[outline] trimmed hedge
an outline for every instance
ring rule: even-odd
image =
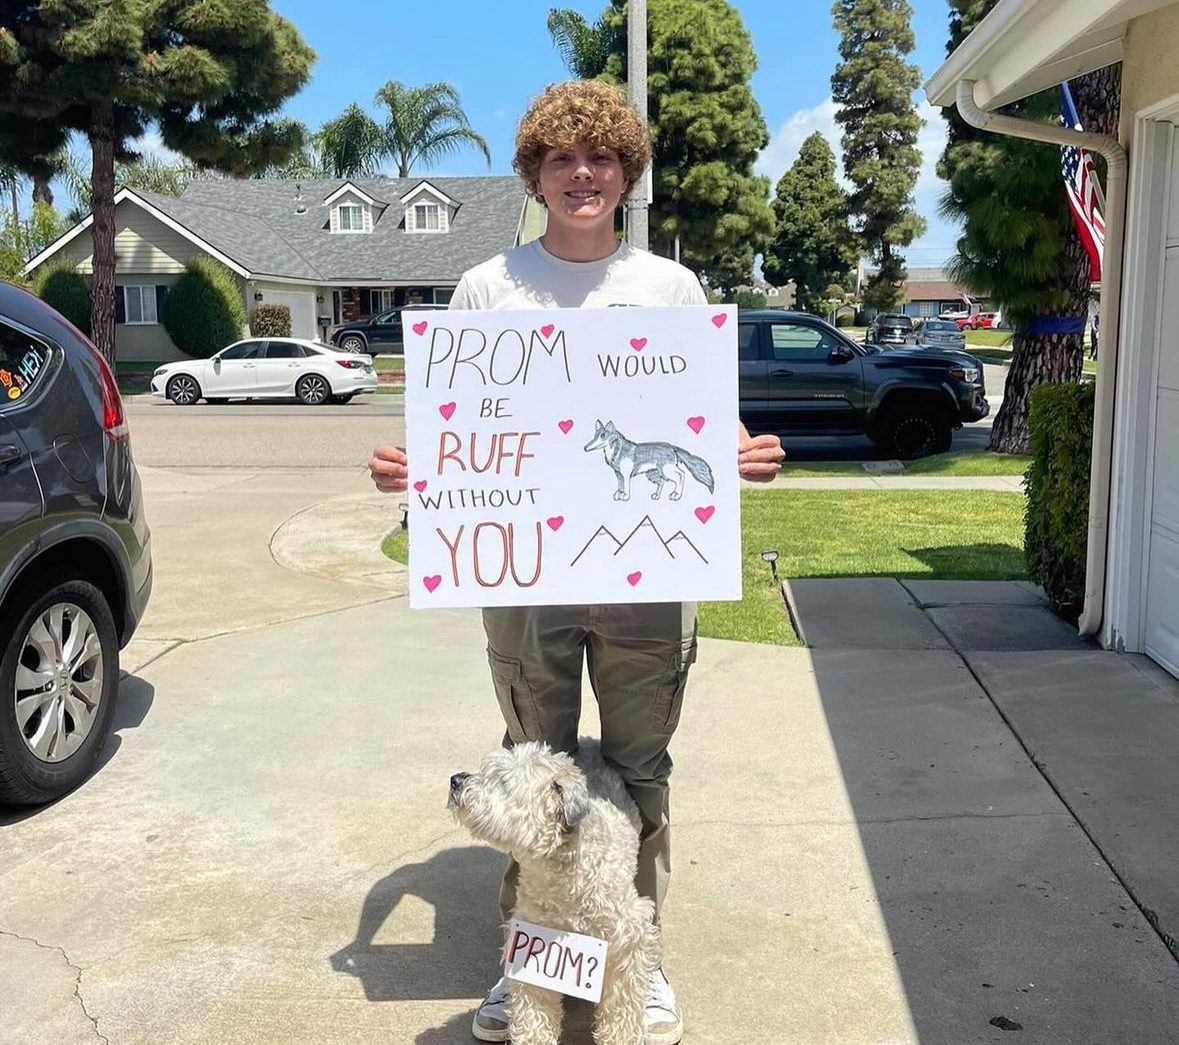
[[[36,274],[33,285],[35,294],[63,315],[89,337],[91,331],[91,303],[90,282],[88,278],[70,267],[60,265],[40,268]]]
[[[291,337],[291,320],[290,309],[287,305],[261,304],[256,307],[253,317],[252,326],[252,335],[259,337]]]
[[[1095,385],[1087,384],[1044,384],[1031,391],[1029,416],[1031,460],[1025,481],[1028,496],[1025,518],[1025,555],[1030,578],[1043,587],[1055,612],[1074,623],[1083,609],[1087,552],[1090,481]]]
[[[198,256],[188,262],[185,272],[169,290],[164,299],[162,321],[171,339],[180,350],[191,356],[208,356],[242,337],[246,326],[246,312],[241,289],[234,274],[226,267],[211,258]]]

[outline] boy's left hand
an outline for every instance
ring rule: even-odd
[[[742,428],[739,434],[738,457],[739,474],[742,479],[755,482],[770,482],[778,473],[780,464],[785,455],[778,435],[765,434],[752,437]]]

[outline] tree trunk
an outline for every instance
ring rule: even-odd
[[[996,452],[1012,454],[1027,454],[1031,448],[1027,421],[1031,389],[1041,384],[1075,382],[1079,380],[1082,368],[1083,340],[1080,334],[1015,334],[1012,362],[1008,369],[1002,404],[994,420],[989,449]]]
[[[989,450],[1014,454],[1026,454],[1029,450],[1028,410],[1031,390],[1039,384],[1076,382],[1081,379],[1084,350],[1084,319],[1088,314],[1091,292],[1090,261],[1074,225],[1066,238],[1065,251],[1073,275],[1066,289],[1067,299],[1058,312],[1061,316],[1080,317],[1082,333],[1073,334],[1019,334],[1015,336],[1013,357],[1008,371],[1002,405],[994,420]],[[1120,103],[1121,67],[1118,63],[1070,81],[1070,87],[1082,126],[1087,131],[1117,137]]]
[[[113,368],[115,364],[115,311],[114,288],[115,266],[114,243],[114,135],[113,104],[108,100],[93,102],[90,135],[92,154],[92,212],[93,272],[91,286],[91,338]]]
[[[32,199],[34,203],[44,203],[52,206],[54,202],[54,196],[50,184],[50,178],[44,175],[39,174],[33,176],[33,180]]]
[[[23,257],[21,226],[19,211],[18,180],[14,173],[9,185],[11,191],[12,223],[14,246]]]

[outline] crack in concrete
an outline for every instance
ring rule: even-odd
[[[77,1001],[83,1014],[92,1027],[97,1039],[106,1045],[110,1045],[110,1041],[100,1030],[98,1026],[98,1018],[90,1014],[81,993],[81,984],[83,969],[72,961],[63,947],[55,945],[47,945],[33,938],[0,929],[0,936],[8,937],[23,942],[30,943],[39,948],[60,954],[69,969],[75,973],[73,996]]]

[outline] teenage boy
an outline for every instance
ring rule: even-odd
[[[689,668],[696,658],[695,605],[657,604],[492,608],[482,611],[494,686],[507,726],[507,744],[541,739],[557,750],[575,750],[580,713],[582,663],[585,656],[600,715],[602,755],[620,772],[640,811],[643,826],[636,881],[640,893],[654,900],[658,921],[670,872],[668,779],[673,765],[667,747],[677,725]],[[462,276],[449,305],[463,309],[535,309],[637,305],[704,305],[708,301],[695,274],[673,261],[618,243],[614,229],[616,209],[641,176],[650,159],[650,143],[645,127],[617,89],[597,81],[577,81],[550,86],[531,106],[518,127],[513,165],[530,193],[547,208],[547,229],[541,237],[476,266]],[[682,1039],[682,1024],[674,993],[661,968],[652,977],[647,1005],[645,1045],[674,1045]],[[772,480],[784,455],[776,435],[750,436],[741,424],[737,466],[742,479]],[[471,1033],[482,1042],[507,1042],[507,985],[501,977],[475,1014]],[[409,461],[400,449],[379,446],[368,464],[374,483],[385,492],[406,489]],[[500,904],[505,921],[511,916],[518,867],[511,862],[501,887]]]

